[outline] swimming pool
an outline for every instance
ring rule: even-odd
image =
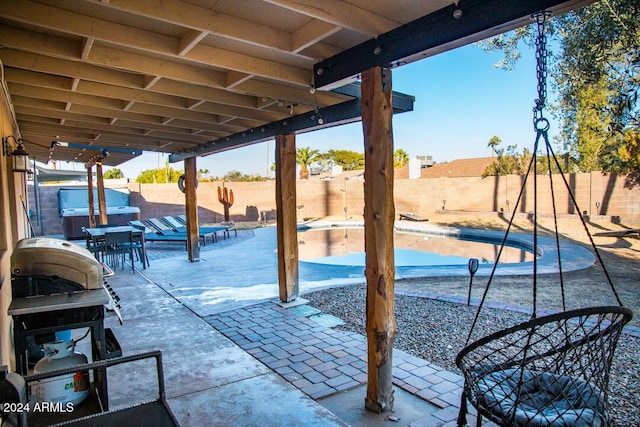
[[[398,221],[395,225],[394,245],[395,249],[394,260],[397,278],[410,277],[456,275],[468,275],[468,263],[470,258],[477,258],[481,262],[476,274],[485,275],[490,274],[504,236],[504,231],[446,227],[407,221]],[[339,222],[318,221],[304,224],[298,228],[300,265],[314,265],[338,268],[342,267],[365,268],[363,222]],[[534,253],[537,257],[537,268],[539,273],[558,272],[557,262],[558,252],[555,239],[538,235],[537,248],[534,247],[531,235],[510,232],[494,274],[503,275],[527,275],[532,273]],[[586,249],[567,241],[560,240],[563,272],[590,267],[595,260],[594,255]]]
[[[466,266],[470,258],[477,258],[481,264],[491,264],[495,262],[499,251],[499,245],[488,242],[481,242],[473,240],[463,240],[446,235],[421,232],[395,231],[394,236],[394,259],[396,267],[445,266]],[[335,265],[365,266],[364,237],[364,228],[334,227],[332,228],[310,228],[306,230],[301,230],[298,234],[299,260],[312,263]],[[505,246],[499,259],[501,263],[515,263],[532,261],[534,256],[532,252],[519,247]]]

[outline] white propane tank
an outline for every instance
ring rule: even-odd
[[[77,372],[72,374],[64,375],[40,381],[34,383],[36,400],[42,402],[53,402],[70,403],[75,406],[80,403],[87,397],[90,387],[89,372]],[[71,367],[87,363],[87,357],[81,353],[75,352],[75,344],[73,340],[70,341],[57,341],[43,344],[45,357],[38,362],[34,368],[34,373],[38,374]]]

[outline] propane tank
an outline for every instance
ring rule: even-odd
[[[80,403],[87,397],[90,387],[89,375],[87,371],[59,376],[49,379],[39,381],[34,383],[35,393],[36,400],[42,402],[53,402],[70,403],[75,406]],[[68,341],[57,341],[43,344],[45,357],[38,362],[34,368],[34,373],[38,374],[71,367],[87,363],[87,357],[81,353],[75,352],[75,342],[72,340]]]

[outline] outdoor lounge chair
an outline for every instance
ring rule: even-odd
[[[186,235],[165,235],[159,234],[148,227],[145,224],[138,220],[130,220],[128,224],[143,231],[144,231],[144,240],[152,242],[156,241],[175,242],[186,242],[187,240]]]
[[[219,228],[223,230],[223,236],[226,240],[226,238],[230,237],[230,233],[232,230],[237,238],[237,228],[233,227],[225,226],[218,226],[214,227],[210,226],[204,226],[199,224],[199,229],[210,229]],[[173,217],[176,221],[180,223],[185,227],[187,223],[186,215],[178,215]]]
[[[182,237],[186,242],[187,238],[187,234],[186,229],[182,231],[177,231],[173,229],[166,224],[162,221],[156,218],[150,218],[145,221],[151,228],[155,230],[157,234],[164,236],[168,236],[175,237],[175,236]],[[212,242],[215,242],[216,237],[215,233],[209,232],[205,232],[199,231],[199,238],[202,239],[203,245],[206,246],[206,241],[207,237],[211,237]]]
[[[403,212],[399,214],[399,219],[402,220],[416,221],[419,222],[428,221],[428,218],[425,218],[418,215],[414,213],[408,212]]]
[[[229,236],[229,227],[225,226],[206,226],[198,225],[199,233],[213,233],[214,238],[214,242],[216,242],[218,238],[217,232],[222,232],[225,239]],[[164,216],[162,219],[167,225],[175,231],[182,232],[186,232],[186,225],[181,222],[176,218],[172,216]]]
[[[594,236],[603,237],[614,237],[623,238],[627,237],[636,238],[640,238],[640,229],[624,229],[626,230],[611,231],[594,233]]]

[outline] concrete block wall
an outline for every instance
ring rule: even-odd
[[[513,212],[524,177],[513,175],[496,177],[397,179],[394,188],[396,214],[410,212],[427,217],[437,212]],[[618,218],[633,222],[640,222],[640,188],[625,188],[625,177],[596,172],[588,174],[572,174],[566,178],[576,197],[579,208],[591,216]],[[364,210],[364,180],[360,177],[347,179],[297,181],[298,218],[310,218],[330,216],[352,220],[362,219]],[[111,188],[129,187],[131,204],[141,209],[141,219],[185,214],[185,197],[175,184],[141,184],[105,179],[105,186]],[[258,220],[272,222],[276,220],[275,180],[256,182],[224,182],[225,187],[233,191],[235,201],[230,210],[230,219],[237,222]],[[57,210],[57,189],[73,187],[70,185],[40,185],[41,227],[36,227],[37,233],[47,235],[62,234],[62,222]],[[223,182],[200,182],[197,190],[200,223],[216,223],[223,220],[223,206],[217,201],[217,189]],[[576,213],[560,176],[553,175],[557,212],[561,214]],[[549,181],[547,176],[537,176],[538,213],[552,214]],[[534,209],[534,180],[530,176],[518,212],[527,213]],[[29,208],[35,211],[32,185],[30,187]]]

